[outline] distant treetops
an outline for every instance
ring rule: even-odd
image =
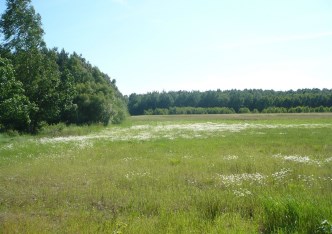
[[[57,49],[48,49],[43,39],[44,32],[42,28],[40,15],[35,12],[30,0],[7,0],[7,8],[1,17],[0,24],[0,130],[15,130],[23,132],[36,133],[44,123],[51,124],[62,122],[80,124],[102,123],[106,125],[110,122],[119,123],[125,118],[127,111],[125,99],[116,86],[116,82],[97,68],[93,66],[83,58],[75,53],[69,54],[63,50],[59,52]]]
[[[223,91],[219,90],[202,92],[198,91],[156,92],[152,92],[145,94],[131,94],[129,97],[128,108],[131,115],[155,114],[155,115],[166,114],[219,114],[242,113],[286,113],[321,112],[332,112],[332,89],[300,89],[296,91],[280,91],[253,89],[251,90],[227,90]]]

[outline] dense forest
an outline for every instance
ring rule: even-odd
[[[102,123],[106,125],[110,122],[119,123],[125,118],[127,111],[126,101],[116,86],[116,81],[111,79],[108,75],[100,71],[97,67],[93,66],[81,56],[75,53],[69,54],[65,50],[49,49],[43,39],[44,32],[42,28],[41,18],[39,14],[35,12],[30,0],[7,0],[7,7],[0,20],[0,131],[13,130],[22,132],[37,133],[44,124],[53,124],[58,122],[81,124]]]
[[[145,94],[131,94],[129,97],[128,108],[131,115],[154,114],[219,114],[242,113],[259,113],[261,112],[266,113],[323,112],[332,112],[332,89],[303,89],[286,91],[258,90],[252,90],[229,90],[223,91],[219,90],[202,92],[198,91],[156,92],[152,92]]]

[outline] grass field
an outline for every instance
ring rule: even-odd
[[[277,115],[249,114],[247,115],[147,116],[132,117],[122,125],[105,128],[100,126],[80,127],[65,127],[61,125],[50,127],[38,136],[14,136],[0,135],[0,233],[332,233],[332,114],[289,114]]]

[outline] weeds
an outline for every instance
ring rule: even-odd
[[[331,121],[326,118],[278,118],[274,119],[270,116],[266,119],[219,119],[215,117],[200,116],[197,120],[193,117],[162,117],[154,119],[149,117],[132,118],[124,125],[105,128],[98,126],[88,126],[82,127],[58,125],[45,129],[42,136],[8,136],[0,135],[0,233],[191,233],[331,233],[332,205],[331,152],[329,146],[332,141]]]

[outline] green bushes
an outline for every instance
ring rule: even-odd
[[[160,109],[162,108],[151,109],[144,111],[145,116],[146,115],[177,115],[196,114],[233,114],[235,113],[234,109],[225,107],[213,107],[209,108],[195,107],[171,107],[168,109]]]
[[[250,109],[246,107],[242,107],[244,108],[240,108],[238,113],[250,113]]]
[[[267,108],[262,110],[262,113],[286,113],[288,112],[286,108],[282,107],[269,107]]]
[[[331,111],[332,103],[332,89],[300,89],[295,91],[291,90],[287,91],[261,90],[254,89],[250,90],[219,90],[214,91],[185,91],[155,92],[151,92],[144,94],[131,94],[128,98],[128,110],[131,115],[143,115],[144,111],[153,110],[160,108],[165,109],[189,107],[206,109],[218,107],[226,107],[235,110],[236,113],[262,112],[267,113],[286,113],[322,112]]]
[[[198,107],[177,107],[163,108],[149,109],[144,111],[144,115],[175,115],[198,114],[233,114],[237,113],[242,114],[255,113],[310,113],[314,112],[317,113],[332,112],[332,107],[324,107],[322,106],[313,108],[305,106],[306,107],[299,106],[294,108],[276,107],[269,107],[264,109],[260,112],[256,109],[251,110],[245,107],[240,108],[238,112],[236,112],[233,108],[223,107],[212,107],[208,108]]]
[[[310,113],[315,112],[317,113],[332,112],[332,107],[325,107],[321,106],[317,107],[299,106],[295,107],[288,108],[280,107],[269,107],[262,110],[262,113]]]

